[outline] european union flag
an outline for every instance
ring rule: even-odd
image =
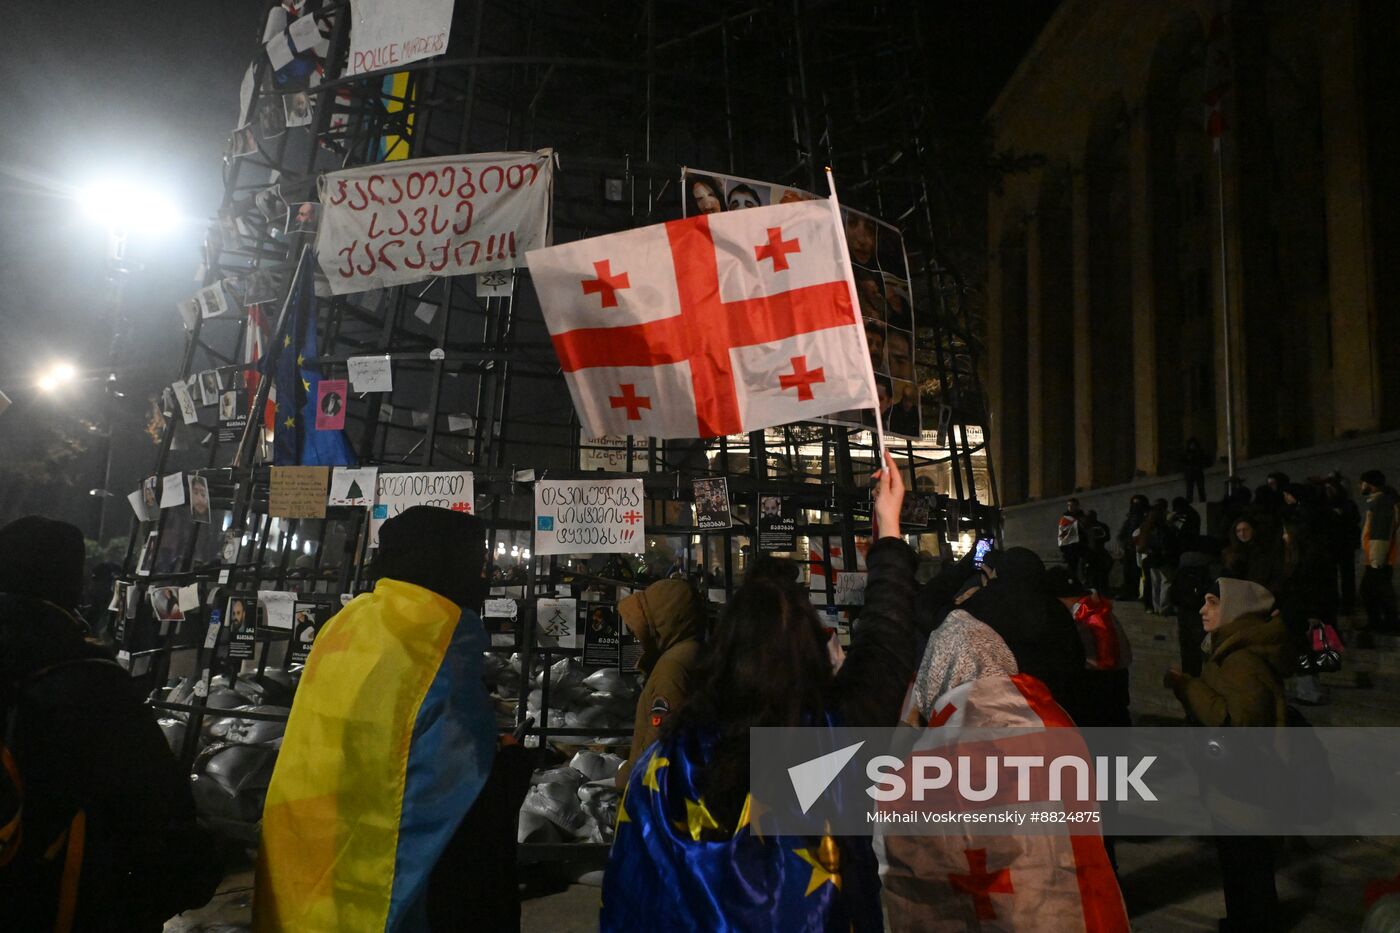
[[[876,931],[883,930],[876,862],[869,839],[843,839],[840,845],[832,838],[764,837],[753,821],[757,807],[750,796],[733,828],[722,826],[706,805],[697,777],[715,747],[714,738],[684,731],[651,745],[634,767],[618,812],[616,833],[604,879],[600,927],[604,931],[666,930],[707,931]]]
[[[313,281],[315,260],[310,250],[305,250],[292,284],[288,310],[289,322],[281,339],[283,345],[278,349],[275,379],[276,397],[273,455],[274,465],[353,465],[356,461],[353,450],[342,430],[317,430],[316,425],[317,388],[320,380],[319,368],[306,365],[308,360],[318,357],[314,288]]]

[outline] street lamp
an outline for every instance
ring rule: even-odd
[[[36,387],[44,393],[53,393],[74,381],[77,376],[77,370],[71,363],[64,361],[57,361],[52,363],[37,376]]]
[[[101,490],[109,490],[112,460],[112,434],[114,400],[121,394],[115,391],[115,368],[125,323],[123,293],[129,271],[125,256],[128,233],[156,236],[172,233],[182,222],[182,215],[172,200],[162,193],[140,182],[114,177],[97,178],[76,192],[76,199],[84,216],[107,231],[108,295],[106,305],[109,329],[107,374],[104,384],[107,399],[104,408],[107,430],[103,433],[102,473]],[[112,495],[97,495],[97,539],[100,545],[104,542],[107,499]],[[56,387],[64,381],[60,378],[47,380],[50,386]],[[40,387],[52,392],[41,379]]]

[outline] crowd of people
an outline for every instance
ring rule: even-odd
[[[616,782],[625,788],[602,890],[602,929],[982,929],[1127,930],[1112,840],[1099,835],[979,837],[975,853],[958,836],[773,838],[756,832],[750,782],[751,728],[913,725],[929,729],[1008,725],[1049,729],[1131,725],[1128,671],[1133,653],[1108,591],[1110,529],[1072,499],[1057,529],[1066,565],[1050,568],[1024,547],[970,554],[917,584],[918,556],[899,535],[904,483],[888,457],[874,493],[877,539],[868,550],[866,602],[844,651],[833,639],[790,560],[756,560],[713,625],[689,581],[660,579],[619,603],[619,616],[643,647],[634,747]],[[474,516],[419,506],[385,523],[373,569],[377,584],[325,624],[306,663],[267,795],[257,873],[255,927],[262,930],[399,929],[519,929],[514,822],[531,775],[533,757],[510,736],[500,736],[480,676],[485,637],[476,610],[486,593],[484,527]],[[0,531],[0,549],[21,572],[0,581],[0,659],[5,689],[7,774],[25,773],[25,826],[44,846],[21,843],[4,807],[19,782],[0,780],[0,888],[23,929],[155,930],[161,919],[208,896],[214,879],[180,768],[119,669],[83,635],[81,536],[71,527],[32,518]],[[1368,471],[1355,504],[1339,478],[1296,485],[1277,473],[1252,496],[1234,486],[1210,535],[1190,502],[1135,501],[1118,542],[1126,543],[1122,597],[1193,620],[1195,644],[1163,678],[1190,722],[1211,727],[1286,726],[1291,715],[1282,683],[1294,670],[1297,626],[1334,617],[1348,593],[1343,559],[1362,551],[1361,595],[1378,629],[1394,626],[1394,601],[1383,593],[1396,558],[1397,498],[1380,473]],[[1279,922],[1271,840],[1222,833],[1217,842],[1229,929],[1273,930]],[[1025,880],[987,892],[956,880],[1001,874]],[[164,884],[119,882],[156,857]],[[103,913],[111,897],[130,906],[124,918]],[[112,711],[86,723],[88,703]]]
[[[1184,666],[1192,671],[1200,664],[1198,619],[1206,588],[1222,574],[1260,584],[1274,596],[1288,633],[1295,644],[1317,624],[1336,625],[1338,616],[1353,613],[1359,598],[1365,613],[1365,629],[1376,634],[1400,634],[1392,572],[1396,562],[1400,497],[1380,470],[1363,472],[1358,485],[1359,501],[1352,497],[1350,484],[1338,474],[1295,482],[1282,472],[1271,473],[1253,493],[1239,480],[1232,481],[1224,498],[1215,505],[1210,524],[1188,496],[1150,501],[1146,496],[1134,495],[1111,546],[1109,529],[1093,511],[1083,511],[1077,499],[1070,498],[1057,524],[1057,539],[1069,574],[1100,592],[1109,592],[1114,561],[1122,566],[1117,598],[1140,601],[1146,612],[1178,617]],[[1195,491],[1196,479],[1188,474],[1188,489]]]

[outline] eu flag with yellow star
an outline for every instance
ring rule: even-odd
[[[319,366],[307,364],[318,357],[314,286],[315,257],[310,250],[305,250],[291,286],[286,325],[277,351],[275,381],[276,390],[273,459],[274,465],[321,465],[340,466],[353,465],[356,461],[352,447],[342,430],[317,430],[316,425],[317,388],[320,380]]]
[[[601,931],[883,931],[877,863],[869,839],[820,837],[764,836],[753,818],[759,809],[750,796],[733,827],[724,827],[705,804],[702,769],[714,747],[714,739],[686,729],[651,745],[634,767],[618,812],[616,832],[603,882]]]

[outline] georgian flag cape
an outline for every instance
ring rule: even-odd
[[[1071,834],[1067,823],[1062,834],[987,835],[955,832],[942,826],[935,835],[883,835],[877,823],[876,848],[891,931],[1051,931],[1055,933],[1126,933],[1129,929],[1125,906],[1100,834]],[[1075,727],[1041,682],[1028,674],[997,674],[979,678],[951,689],[936,701],[928,729],[931,734],[948,733],[950,743],[957,730],[1015,729],[1021,732]],[[937,744],[920,740],[919,748]]]
[[[833,202],[809,201],[690,218],[532,251],[526,257],[548,327],[580,419],[592,434],[691,438],[730,435],[853,409],[878,407],[875,386],[837,211]]]

